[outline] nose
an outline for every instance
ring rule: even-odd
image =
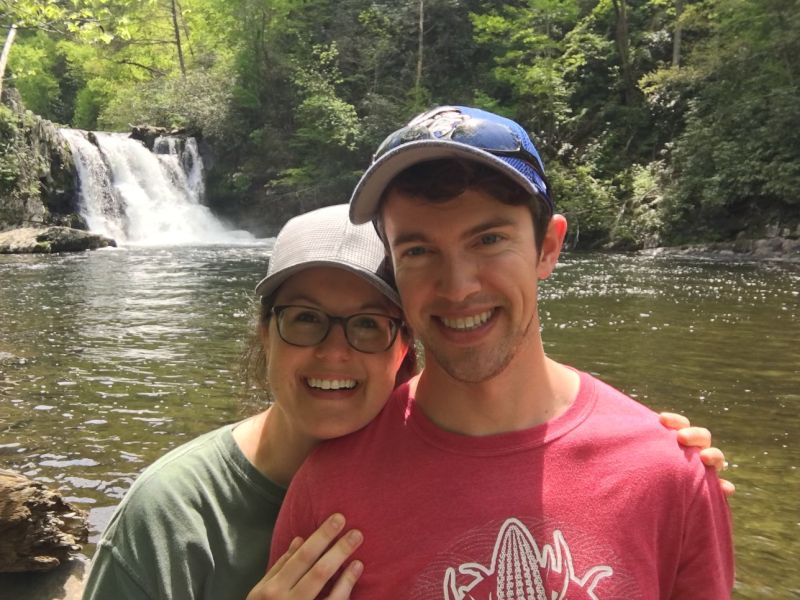
[[[439,264],[439,271],[437,275],[437,293],[442,297],[453,303],[461,302],[480,290],[479,266],[472,260],[456,255],[452,256],[443,256]]]
[[[318,358],[327,360],[338,361],[349,359],[352,350],[346,338],[344,330],[344,324],[340,322],[335,322],[332,326],[325,339],[315,347],[315,353]]]

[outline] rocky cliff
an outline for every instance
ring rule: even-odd
[[[26,226],[40,227],[50,225],[59,225],[86,230],[86,225],[78,213],[75,171],[69,147],[54,124],[24,109],[14,89],[4,90],[0,111],[0,231]]]

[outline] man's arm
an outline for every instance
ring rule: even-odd
[[[734,554],[732,536],[731,516],[727,501],[718,483],[718,478],[715,472],[707,468],[702,478],[694,488],[694,493],[688,506],[683,533],[680,564],[670,596],[671,600],[726,599],[731,597],[734,581]]]

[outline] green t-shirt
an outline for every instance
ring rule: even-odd
[[[98,545],[84,592],[84,600],[171,599],[177,600],[208,599],[243,599],[265,573],[272,533],[285,490],[265,477],[246,459],[233,438],[231,424],[199,437],[171,451],[145,470],[136,481],[114,514]]]

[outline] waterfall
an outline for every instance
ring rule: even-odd
[[[120,244],[162,245],[254,242],[255,238],[247,232],[228,228],[211,213],[210,209],[201,203],[204,194],[203,165],[195,139],[164,136],[156,139],[152,153],[141,142],[121,133],[93,132],[89,134],[81,130],[61,129],[72,150],[79,179],[79,207],[91,230],[115,239]]]

